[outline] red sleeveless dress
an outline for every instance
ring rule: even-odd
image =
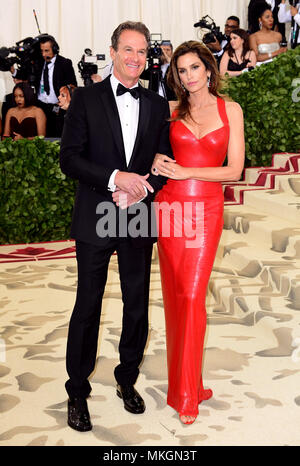
[[[206,291],[223,227],[223,211],[224,197],[221,183],[195,180],[169,180],[156,197],[156,210],[158,229],[158,247],[165,314],[168,373],[168,392],[167,403],[181,414],[194,416],[198,415],[198,404],[212,396],[212,390],[204,390],[202,380],[202,361],[204,340],[206,328],[206,310],[205,305]],[[229,126],[224,99],[217,98],[218,111],[224,125],[199,139],[180,121],[172,122],[170,128],[170,139],[175,160],[178,164],[188,167],[218,167],[222,166],[226,156],[229,138]]]

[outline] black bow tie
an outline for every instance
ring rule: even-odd
[[[121,84],[119,82],[117,89],[117,96],[123,95],[124,93],[128,92],[136,99],[138,99],[140,95],[140,92],[139,87],[136,87],[131,89],[127,88]]]

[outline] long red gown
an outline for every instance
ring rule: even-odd
[[[206,326],[206,309],[205,305],[206,291],[223,227],[223,207],[224,199],[221,183],[195,180],[169,180],[156,198],[156,203],[158,226],[158,247],[166,326],[167,359],[168,367],[168,392],[167,403],[181,414],[194,416],[198,415],[198,404],[212,396],[212,390],[204,390],[202,380],[202,365],[203,349]],[[218,111],[224,125],[199,139],[180,121],[172,122],[170,128],[170,138],[175,160],[178,164],[188,167],[222,167],[227,152],[229,137],[229,126],[224,99],[217,98]]]

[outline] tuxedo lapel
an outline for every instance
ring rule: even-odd
[[[124,146],[121,125],[118,110],[116,103],[111,86],[109,77],[103,81],[104,89],[100,95],[107,118],[108,121],[111,128],[112,136],[115,142],[121,157],[126,161],[125,151]]]
[[[59,67],[61,66],[60,57],[61,56],[57,55],[56,58],[54,65],[53,74],[53,85],[54,91],[58,98],[59,92],[59,90],[57,85],[58,81],[58,80]]]
[[[143,87],[139,85],[140,89],[140,99],[139,118],[137,134],[133,150],[130,161],[128,166],[128,170],[131,170],[133,164],[138,152],[140,144],[145,142],[147,131],[149,126],[151,109],[151,101],[144,91]]]

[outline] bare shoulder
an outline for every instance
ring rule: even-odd
[[[282,38],[282,34],[280,32],[274,31],[273,32],[274,40],[279,41],[277,42],[281,42]]]
[[[225,101],[226,110],[228,114],[237,115],[242,115],[243,113],[241,106],[240,107],[239,103],[232,101]]]
[[[8,118],[12,116],[14,116],[16,108],[14,107],[10,108],[7,112],[7,116]]]
[[[33,112],[35,115],[36,116],[44,116],[44,112],[43,111],[40,107],[34,106],[33,108]]]
[[[237,102],[231,101],[226,101],[225,106],[226,104],[226,110],[229,122],[232,124],[238,123],[239,122],[243,124],[243,111],[241,107]]]
[[[251,41],[257,41],[257,32],[250,34],[249,39]]]

